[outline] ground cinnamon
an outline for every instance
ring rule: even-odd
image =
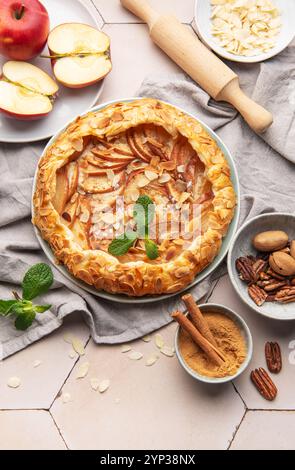
[[[189,333],[183,329],[180,330],[179,339],[179,350],[184,360],[189,367],[201,375],[209,377],[223,377],[235,374],[245,360],[247,351],[245,340],[239,327],[229,316],[221,313],[220,312],[202,312],[205,318],[212,334],[216,342],[218,348],[224,356],[226,360],[219,365],[212,361],[200,346],[195,343]]]

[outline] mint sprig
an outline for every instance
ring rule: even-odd
[[[38,296],[45,293],[51,286],[53,282],[53,274],[50,266],[44,263],[38,263],[30,268],[26,273],[23,279],[22,286],[22,298],[16,292],[12,292],[15,298],[14,300],[0,300],[0,315],[5,316],[15,315],[15,321],[14,323],[17,330],[25,330],[31,326],[35,318],[37,313],[43,313],[52,307],[48,304],[42,305],[34,305],[32,300]]]
[[[149,224],[153,221],[155,214],[155,206],[151,198],[146,195],[142,195],[137,200],[133,211],[133,215],[137,228],[136,232],[126,232],[121,236],[113,240],[108,247],[108,252],[115,256],[120,256],[128,252],[137,240],[143,238],[145,241],[145,248],[148,258],[152,260],[156,259],[159,255],[157,245],[153,241],[149,239]]]

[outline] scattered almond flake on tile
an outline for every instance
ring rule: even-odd
[[[71,397],[70,393],[67,392],[63,392],[61,395],[62,402],[65,404],[71,401]]]
[[[95,391],[96,391],[100,388],[99,387],[100,382],[98,378],[94,377],[92,377],[91,379],[90,377],[90,382],[91,388]]]
[[[69,351],[69,352],[68,356],[72,359],[76,358],[77,357],[77,353],[73,350]]]
[[[159,358],[160,357],[156,354],[155,353],[151,354],[147,359],[146,362],[146,366],[151,366],[155,364]]]
[[[137,351],[133,351],[128,354],[129,359],[134,360],[138,360],[142,359],[143,355],[143,354]]]
[[[161,334],[157,333],[155,336],[155,343],[157,347],[161,350],[164,346],[165,345],[164,340]]]
[[[85,354],[85,351],[84,346],[82,342],[79,338],[73,337],[72,340],[72,345],[74,350],[81,356]]]
[[[9,378],[7,383],[8,387],[13,388],[18,388],[21,384],[21,380],[20,378],[16,376],[13,376]]]
[[[63,340],[67,343],[72,344],[73,338],[73,336],[69,333],[67,333],[63,335]]]
[[[79,366],[78,371],[76,377],[76,379],[84,378],[88,373],[89,369],[89,362],[84,362],[86,363],[83,363]]]
[[[145,342],[150,342],[151,340],[151,336],[150,335],[146,335],[142,337],[142,340]]]
[[[164,347],[160,349],[160,352],[166,356],[170,357],[174,357],[175,352],[174,348],[168,346],[164,346]]]
[[[42,363],[42,361],[40,360],[35,360],[33,363],[33,367],[35,368],[39,367]]]
[[[130,345],[124,344],[126,345],[122,345],[121,348],[121,353],[125,353],[131,351],[131,349],[132,349]]]
[[[110,384],[110,380],[108,379],[106,379],[102,381],[99,384],[99,385],[98,389],[100,393],[103,393],[109,388]]]

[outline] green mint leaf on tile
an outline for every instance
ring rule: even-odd
[[[15,300],[0,300],[0,315],[4,315],[2,316],[8,315],[11,313],[12,307],[19,301]]]
[[[126,232],[124,235],[112,240],[108,248],[108,252],[113,255],[116,256],[120,256],[128,252],[128,250],[132,247],[134,243],[137,238],[137,233],[133,232]]]
[[[146,239],[145,242],[145,247],[146,253],[149,259],[153,260],[157,258],[159,255],[158,248],[155,242],[149,239]]]
[[[51,286],[53,282],[53,274],[51,268],[47,264],[43,263],[38,263],[31,267],[26,273],[23,280],[22,284],[23,294],[23,298],[27,300],[31,300],[40,295],[46,292]]]

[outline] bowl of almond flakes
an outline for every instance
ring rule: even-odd
[[[200,38],[206,45],[220,56],[226,59],[238,62],[251,63],[264,61],[276,55],[288,46],[295,36],[294,24],[295,20],[295,0],[195,0],[195,23],[197,32]]]

